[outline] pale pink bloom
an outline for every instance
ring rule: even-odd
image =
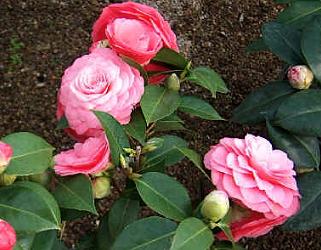
[[[0,168],[6,167],[9,163],[13,154],[13,150],[11,146],[10,145],[0,141]]]
[[[76,143],[73,149],[63,152],[55,156],[55,172],[59,175],[64,176],[80,174],[94,174],[106,170],[110,164],[110,150],[108,141],[105,135],[103,133],[97,137],[91,137],[87,139],[84,143]]]
[[[139,103],[144,91],[144,80],[140,75],[139,71],[131,67],[127,64],[110,49],[104,48],[98,48],[89,54],[77,59],[64,73],[58,96],[58,105],[57,116],[59,120],[64,114],[67,119],[70,128],[69,131],[76,139],[82,140],[88,137],[98,135],[102,129],[98,120],[92,111],[95,110],[103,111],[111,115],[122,124],[126,124],[130,121],[132,109]]]
[[[299,200],[300,196],[298,190],[295,178],[294,177],[296,173],[293,169],[293,163],[282,150],[273,150],[271,143],[265,139],[259,136],[247,135],[245,139],[229,138],[225,138],[220,140],[219,144],[212,146],[210,151],[205,155],[204,162],[205,166],[210,169],[213,183],[218,189],[227,192],[230,197],[237,203],[256,212],[260,213],[267,219],[273,221],[277,218],[282,217],[289,217],[295,214],[299,208]]]
[[[124,2],[126,3],[112,4],[104,8],[102,13],[93,26],[92,38],[94,43],[104,39],[108,40],[110,47],[120,54],[128,57],[140,64],[146,65],[157,53],[163,47],[171,48],[178,51],[176,37],[169,24],[164,19],[156,9],[145,5],[133,2]]]
[[[13,250],[14,247],[16,243],[16,233],[14,229],[9,223],[5,221],[0,219],[0,250]]]

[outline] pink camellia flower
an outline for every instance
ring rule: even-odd
[[[76,143],[73,149],[63,152],[55,156],[55,172],[59,175],[64,176],[80,174],[94,174],[103,171],[109,167],[110,163],[110,150],[108,142],[106,137],[103,133],[97,137],[91,137],[87,139],[84,143]]]
[[[122,124],[127,124],[130,120],[131,113],[136,104],[138,104],[144,92],[144,80],[140,75],[139,71],[131,67],[127,64],[110,49],[104,48],[96,48],[93,52],[78,59],[65,72],[62,81],[58,96],[58,105],[57,116],[59,120],[64,114],[68,121],[70,134],[77,139],[82,140],[88,137],[98,135],[102,129],[98,120],[95,116],[92,110],[97,110],[106,112],[110,114]]]
[[[212,146],[210,151],[205,155],[204,162],[205,166],[210,169],[213,183],[218,189],[227,192],[230,197],[238,204],[260,214],[264,219],[263,221],[269,224],[269,231],[274,226],[279,225],[281,220],[283,222],[289,217],[295,214],[299,208],[299,200],[300,196],[294,176],[296,174],[293,168],[293,163],[283,151],[273,149],[269,141],[259,136],[247,135],[245,139],[229,138],[225,138],[220,140],[219,144]],[[246,234],[247,237],[256,237],[257,235]]]
[[[140,64],[145,65],[155,56],[160,49],[164,47],[171,48],[178,51],[176,37],[169,24],[164,19],[156,9],[145,5],[133,2],[124,2],[126,3],[112,4],[103,9],[103,12],[93,26],[92,38],[94,43],[102,40],[107,39],[111,48],[120,54],[128,57]]]
[[[10,145],[0,141],[0,174],[4,171],[6,167],[9,163],[13,154],[13,150],[11,146]]]
[[[3,220],[0,219],[0,250],[12,250],[14,247],[16,243],[16,235],[15,231],[11,225],[7,222]]]

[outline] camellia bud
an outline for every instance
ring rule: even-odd
[[[144,147],[143,146],[142,153],[146,153],[151,152],[162,146],[164,141],[162,138],[153,138],[149,140],[148,140]]]
[[[0,186],[8,186],[14,183],[17,177],[14,175],[8,175],[4,173],[0,175]]]
[[[220,191],[216,190],[214,191],[213,191],[204,198],[203,204],[201,208],[201,212],[204,217],[209,219],[214,222],[216,222],[224,217],[227,213],[229,209],[229,201],[228,196],[224,191]]]
[[[13,150],[10,145],[0,141],[0,174],[4,172],[10,161],[13,154]]]
[[[314,77],[312,72],[307,66],[303,65],[297,65],[299,66],[294,66],[289,68],[288,73],[287,72],[288,79],[292,87],[296,89],[308,89],[311,85]]]
[[[110,179],[107,177],[99,177],[95,179],[94,179],[92,184],[93,186],[94,197],[97,199],[101,199],[108,196],[111,192],[111,186]]]
[[[14,229],[9,223],[5,221],[0,219],[0,250],[12,250],[14,247],[16,243],[16,233]]]
[[[167,78],[166,83],[167,88],[174,91],[179,91],[180,89],[180,81],[178,76],[174,73],[172,74]]]
[[[43,172],[45,173],[32,175],[29,177],[31,181],[36,182],[44,186],[47,186],[48,185],[50,181],[50,177],[48,173],[49,172]]]

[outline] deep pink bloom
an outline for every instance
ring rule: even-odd
[[[106,137],[103,133],[97,137],[91,137],[87,139],[84,143],[76,143],[73,149],[63,152],[55,156],[55,165],[54,169],[57,174],[63,176],[81,174],[92,174],[97,173],[103,171],[109,167],[110,163],[110,150],[108,142]]]
[[[133,2],[126,2],[119,4],[112,4],[104,8],[102,13],[93,26],[92,38],[94,43],[104,39],[107,39],[111,48],[120,54],[129,57],[140,64],[145,65],[155,56],[160,49],[164,47],[171,48],[178,51],[176,37],[169,24],[164,19],[156,9],[145,5]]]
[[[0,141],[0,168],[5,167],[9,164],[10,161],[13,154],[13,150],[11,146],[10,145]]]
[[[295,178],[294,177],[296,173],[293,169],[293,163],[282,150],[273,150],[271,143],[265,139],[259,136],[247,135],[245,139],[227,138],[221,139],[218,145],[212,146],[210,151],[205,155],[204,162],[205,166],[210,169],[213,183],[218,189],[227,192],[230,197],[238,204],[251,210],[261,214],[269,223],[278,222],[280,217],[289,217],[295,214],[299,208],[299,200],[300,196],[298,190]]]
[[[14,229],[9,223],[5,221],[0,219],[0,250],[13,250],[14,247],[16,243],[16,233]]]
[[[77,139],[83,139],[92,136],[98,135],[102,129],[98,120],[95,116],[92,110],[97,110],[106,112],[110,114],[122,124],[126,124],[130,121],[131,113],[135,106],[139,103],[144,91],[144,80],[140,75],[139,71],[131,67],[127,64],[110,49],[104,48],[94,49],[90,54],[77,59],[65,72],[62,81],[58,96],[58,103],[57,116],[59,120],[64,114],[68,121],[70,129],[69,132]]]

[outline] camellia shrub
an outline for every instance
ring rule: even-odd
[[[320,162],[321,110],[321,45],[321,1],[277,1],[281,3],[289,3],[279,15],[276,20],[262,26],[262,38],[248,46],[249,51],[268,50],[280,58],[284,63],[284,70],[279,78],[253,91],[234,111],[232,120],[244,124],[254,124],[265,123],[270,140],[276,148],[286,152],[295,165],[295,169],[298,174],[297,180],[302,198],[301,209],[298,214],[290,219],[282,228],[289,230],[296,231],[313,229],[321,225],[319,214],[321,210],[320,196],[321,186]]]
[[[171,132],[185,132],[184,121],[178,116],[183,113],[213,121],[223,119],[209,103],[195,96],[184,95],[181,90],[181,83],[196,84],[211,92],[213,98],[218,93],[227,93],[228,89],[220,76],[211,68],[195,66],[179,52],[175,35],[166,21],[154,8],[133,2],[108,5],[93,26],[92,41],[88,54],[77,59],[64,73],[59,91],[57,108],[58,128],[63,129],[76,142],[73,148],[54,155],[54,148],[41,138],[31,133],[15,133],[2,137],[0,145],[0,250],[20,250],[67,249],[61,241],[66,222],[88,214],[99,215],[96,208],[97,200],[110,196],[113,176],[123,175],[123,187],[119,198],[113,204],[109,212],[99,218],[96,233],[88,236],[84,244],[77,244],[76,249],[118,250],[141,249],[201,250],[214,249],[242,249],[236,242],[245,237],[256,237],[267,233],[290,219],[287,225],[304,225],[317,222],[318,218],[310,219],[315,214],[319,192],[309,189],[310,181],[318,178],[318,173],[300,178],[303,203],[311,196],[312,201],[293,217],[299,210],[301,197],[296,181],[294,167],[316,168],[316,165],[297,165],[297,160],[289,151],[290,146],[273,149],[269,140],[249,134],[244,139],[223,138],[207,152],[204,158],[188,146],[188,142]],[[213,183],[213,189],[200,204],[193,204],[185,187],[165,172],[166,168],[180,162],[185,157],[194,165]],[[304,137],[292,134],[299,124],[295,124],[289,129],[276,127],[273,117],[281,102],[273,105],[274,111],[270,112],[268,108],[256,110],[251,100],[250,115],[245,114],[238,116],[244,119],[256,117],[262,121],[266,120],[274,133],[285,134],[296,151],[307,156],[310,143],[315,143],[317,128]],[[315,67],[305,65],[304,61],[298,61],[299,67],[292,67],[288,74],[294,85],[306,88],[315,74]],[[284,80],[272,87],[288,90],[288,99],[300,94],[289,86],[288,81]],[[142,216],[141,210],[147,207],[153,216]],[[318,95],[318,89],[302,93]],[[283,110],[281,121],[290,120],[294,114],[287,119]],[[316,124],[313,116],[308,116],[314,121],[301,126]],[[210,178],[203,166],[212,173]],[[306,107],[299,103],[297,109]],[[295,145],[292,138],[299,138]],[[315,97],[306,101],[318,101]],[[312,111],[315,105],[307,105]],[[311,191],[306,195],[305,188]]]

